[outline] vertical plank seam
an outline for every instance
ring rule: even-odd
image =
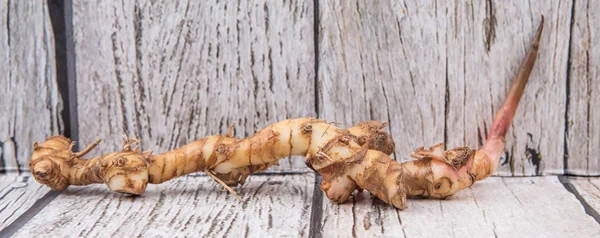
[[[569,119],[570,89],[570,79],[572,60],[571,58],[572,54],[572,41],[573,31],[575,12],[575,5],[576,1],[573,0],[572,5],[570,23],[569,37],[568,46],[567,65],[566,74],[566,88],[565,86],[566,93],[564,117],[565,122],[564,126],[563,145],[564,154],[563,155],[563,174],[569,174],[569,168],[568,164],[569,160],[568,141],[569,127]]]
[[[8,0],[7,3],[7,8],[6,23],[7,41],[8,46],[10,47],[11,43],[10,26],[10,12],[11,0]],[[9,69],[9,75],[11,71]]]
[[[77,89],[76,72],[76,57],[74,43],[73,16],[73,4],[72,0],[66,0],[63,7],[64,11],[65,33],[66,56],[67,68],[68,91],[69,97],[68,106],[70,110],[69,118],[70,134],[68,135],[72,140],[79,141],[78,111]],[[78,151],[78,147],[76,144],[74,149]]]
[[[71,103],[70,99],[68,70],[69,70],[67,59],[66,30],[66,24],[64,12],[64,3],[54,0],[48,0],[48,10],[50,13],[50,19],[54,36],[55,46],[54,44],[55,54],[56,77],[58,88],[63,104],[63,109],[60,114],[63,122],[63,128],[62,133],[67,137],[71,137],[72,129],[71,122],[72,124],[71,111]]]
[[[319,116],[319,89],[318,85],[319,78],[318,80],[319,66],[319,24],[320,26],[319,17],[319,5],[318,7],[319,1],[317,0],[313,0],[313,24],[314,56],[314,98],[315,102],[314,103],[314,107],[317,119]]]
[[[315,176],[314,183],[309,229],[309,237],[320,238],[322,237],[322,224],[321,224],[323,209],[323,193],[320,189],[321,177],[318,173],[314,172]],[[320,117],[319,96],[320,88],[318,87],[319,61],[319,27],[320,23],[319,10],[319,0],[313,0],[313,23],[314,57],[314,101],[315,99],[314,107],[317,119]]]
[[[443,139],[445,147],[448,148],[448,126],[449,108],[450,92],[449,88],[448,63],[448,47],[446,44],[446,48],[445,77],[445,90],[444,111],[444,130]]]
[[[11,59],[10,54],[11,37],[10,32],[10,17],[11,19],[10,12],[10,6],[11,0],[8,0],[6,4],[6,31],[8,51],[8,60],[9,68],[11,63],[10,60]],[[0,174],[4,174],[8,172],[10,172],[9,169],[4,162],[5,158],[4,157],[4,152],[0,150]],[[0,149],[4,150],[4,143],[2,140],[6,138],[0,138]],[[10,69],[8,71],[8,81],[12,77],[12,73]],[[14,141],[13,138],[9,137],[10,138]],[[12,136],[14,137],[14,132]],[[17,168],[17,173],[18,171],[18,166]]]
[[[314,189],[313,191],[312,204],[310,219],[309,232],[309,237],[314,238],[322,238],[322,224],[321,219],[322,221],[323,203],[323,193],[320,189],[320,185],[322,178],[320,175],[315,172]]]

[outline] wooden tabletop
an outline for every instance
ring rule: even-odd
[[[51,191],[28,176],[0,176],[0,237],[12,236],[17,237],[48,236],[55,237],[74,236],[97,237],[171,236],[254,237],[371,237],[375,236],[398,237],[600,237],[600,178],[577,178],[552,176],[511,178],[492,177],[476,184],[469,189],[460,192],[449,200],[411,199],[407,210],[397,210],[371,197],[365,192],[357,194],[344,204],[333,203],[324,197],[317,184],[319,179],[312,172],[282,175],[263,175],[251,176],[247,184],[236,190],[242,200],[235,198],[206,176],[187,176],[159,185],[150,185],[143,196],[132,196],[111,192],[103,185],[80,187],[73,186],[62,192]]]

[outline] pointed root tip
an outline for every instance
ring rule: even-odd
[[[544,16],[542,13],[541,17],[541,21],[539,26],[536,32],[534,40],[533,45],[537,46],[535,47],[539,46],[540,40],[541,40],[541,36],[543,31],[545,19],[544,20]]]
[[[543,30],[544,22],[545,24],[545,18],[543,14],[541,16],[541,21],[537,31],[539,35],[539,33]]]

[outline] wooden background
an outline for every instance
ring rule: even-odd
[[[495,112],[501,104],[543,13],[546,22],[538,61],[507,139],[507,145],[497,175],[522,176],[555,174],[600,175],[600,83],[600,14],[600,2],[592,0],[504,1],[341,1],[172,1],[73,1],[72,5],[63,6],[55,1],[32,1],[0,0],[0,168],[3,173],[14,174],[26,172],[32,143],[61,132],[86,145],[99,137],[105,140],[93,155],[119,150],[122,132],[142,138],[144,148],[159,152],[175,148],[205,136],[224,132],[235,123],[237,137],[248,136],[271,123],[288,118],[317,117],[347,126],[369,119],[386,121],[397,144],[395,158],[401,161],[410,160],[408,155],[415,147],[445,142],[450,147],[463,146],[478,147],[483,143]],[[275,171],[291,171],[305,168],[301,158],[288,158]]]

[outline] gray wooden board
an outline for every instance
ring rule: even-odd
[[[37,140],[42,140],[51,135],[57,134],[63,131],[63,125],[60,116],[63,106],[56,80],[56,74],[54,44],[54,38],[46,1],[14,1],[0,0],[0,173],[5,172],[12,175],[28,170],[28,163],[32,145]]]
[[[158,185],[149,185],[145,194],[140,197],[135,197],[109,192],[104,184],[84,187],[69,187],[13,235],[17,237],[48,236],[55,237],[71,236],[100,237],[171,236],[175,234],[182,236],[206,236],[217,237],[224,236],[239,237],[243,236],[258,237],[264,235],[275,236],[303,237],[308,236],[312,196],[314,188],[314,174],[309,173],[298,175],[251,176],[245,185],[240,189],[236,189],[242,200],[238,200],[226,191],[221,191],[221,187],[208,176],[183,177]]]
[[[197,1],[180,2],[162,1],[86,1],[74,0],[73,5],[73,18],[77,72],[77,83],[80,141],[84,144],[93,142],[97,138],[106,139],[92,155],[120,150],[122,132],[142,138],[143,149],[152,149],[157,152],[169,150],[209,135],[226,133],[231,124],[235,124],[237,137],[246,137],[274,122],[294,117],[315,117],[313,9],[313,1]],[[302,158],[283,159],[279,169],[305,168]]]
[[[120,143],[119,133],[123,131],[144,138],[143,147],[157,151],[171,149],[204,136],[224,132],[230,124],[236,124],[239,137],[247,136],[273,122],[291,117],[314,116],[318,107],[320,117],[349,125],[367,119],[390,121],[392,133],[398,142],[397,157],[404,161],[415,147],[446,141],[449,147],[462,146],[478,147],[483,142],[495,111],[502,101],[542,14],[547,20],[539,60],[512,128],[507,138],[507,146],[498,175],[562,174],[564,166],[569,174],[598,175],[600,166],[594,156],[600,147],[599,115],[593,109],[600,100],[597,57],[596,35],[598,2],[557,0],[524,4],[516,0],[502,3],[482,0],[461,2],[430,1],[426,2],[397,1],[319,2],[319,17],[314,16],[313,1],[263,1],[255,3],[228,1],[192,3],[139,1],[126,1],[122,4],[110,1],[75,1],[73,6],[81,143],[86,144],[98,137],[105,138],[105,145],[91,155],[117,150]],[[53,36],[46,3],[2,0],[0,4],[0,36],[0,73],[0,84],[5,91],[0,97],[0,116],[0,169],[13,172],[25,170],[32,142],[63,131],[60,113],[63,106],[56,86]],[[319,72],[315,90],[314,19],[318,19]],[[300,158],[284,160],[280,169],[304,168]]]
[[[573,10],[573,17],[570,54],[569,97],[567,120],[566,146],[567,152],[567,173],[574,175],[600,175],[600,111],[596,108],[600,108],[600,47],[597,47],[600,43],[600,15],[598,11],[600,7],[600,2],[592,0],[577,0]]]
[[[446,141],[448,147],[467,146],[477,148],[484,142],[495,112],[503,101],[543,14],[546,20],[539,58],[531,77],[512,127],[507,136],[506,152],[496,175],[563,174],[563,160],[564,118],[566,99],[566,78],[571,10],[571,1],[556,0],[523,2],[519,0],[503,1],[319,1],[319,54],[318,89],[320,117],[349,125],[363,120],[374,119],[390,122],[391,132],[397,143],[396,158],[401,161],[407,160],[411,151],[420,146],[428,146]]]
[[[0,231],[10,224],[26,211],[39,199],[51,190],[50,189],[36,182],[32,177],[26,176],[16,176],[0,175]]]
[[[568,181],[577,191],[582,198],[592,209],[596,211],[596,213],[600,213],[600,178],[583,178],[569,177]]]
[[[376,236],[397,237],[596,237],[600,235],[600,225],[590,216],[585,213],[581,204],[572,193],[568,192],[556,177],[506,178],[492,177],[477,183],[470,188],[460,192],[448,200],[422,199],[408,199],[408,209],[400,211],[369,197],[365,192],[345,204],[337,205],[328,200],[324,201],[323,222],[323,237],[372,237]]]

